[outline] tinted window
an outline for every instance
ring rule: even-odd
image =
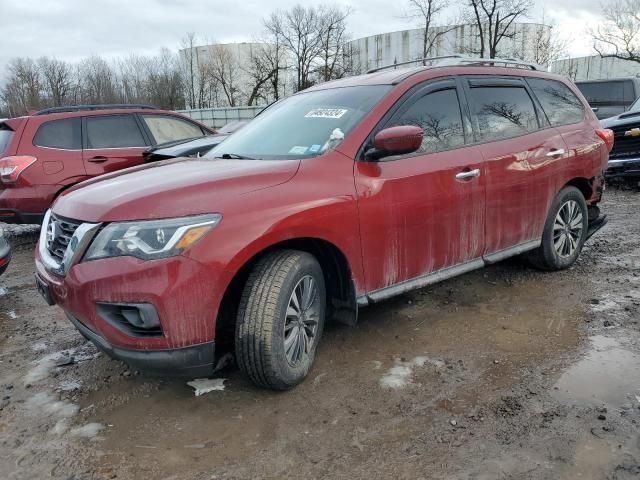
[[[464,132],[458,98],[455,89],[450,88],[426,94],[416,101],[405,111],[395,118],[389,126],[404,125],[414,125],[424,129],[424,134],[422,145],[417,153],[431,153],[455,148],[464,145]]]
[[[33,140],[33,144],[37,146],[62,149],[77,150],[81,149],[81,122],[80,118],[72,118],[45,122],[39,127]]]
[[[200,127],[187,121],[173,117],[156,115],[142,115],[144,120],[155,140],[157,144],[178,140],[203,136],[203,133]]]
[[[117,148],[138,147],[145,146],[145,142],[133,115],[111,115],[109,116],[86,117],[87,139],[87,148],[91,149],[106,148]]]
[[[625,81],[589,82],[584,82],[576,83],[577,86],[591,105],[606,104],[620,104],[620,105],[632,103],[635,98],[635,92],[633,87],[633,83],[630,79]]]
[[[554,126],[571,124],[580,122],[583,118],[583,106],[581,102],[571,90],[565,85],[557,81],[542,79],[529,78],[527,81],[533,90],[548,118],[550,123]]]
[[[0,155],[5,152],[13,136],[13,131],[7,128],[0,124]]]
[[[507,138],[525,134],[537,130],[538,126],[534,104],[525,88],[516,86],[506,86],[504,87],[475,87],[471,89],[472,101],[474,112],[477,118],[482,140],[486,141]]]

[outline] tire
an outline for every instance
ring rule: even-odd
[[[535,267],[543,270],[554,271],[565,269],[573,265],[580,253],[586,239],[588,228],[588,214],[586,202],[584,196],[577,188],[569,186],[562,189],[558,194],[551,205],[545,225],[540,246],[529,254],[528,259]],[[567,218],[571,224],[567,227]]]
[[[316,349],[322,335],[325,317],[326,295],[323,272],[316,258],[305,252],[290,250],[280,250],[268,254],[258,261],[251,271],[244,287],[239,306],[236,324],[235,345],[237,362],[243,374],[258,386],[276,390],[286,390],[300,383],[306,376],[314,360]]]

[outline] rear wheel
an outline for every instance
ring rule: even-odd
[[[583,195],[577,188],[569,186],[562,189],[554,199],[547,218],[540,246],[528,256],[534,266],[546,270],[560,270],[570,267],[577,259],[585,242],[588,229],[588,215],[586,202]]]
[[[281,250],[268,254],[255,265],[245,285],[239,307],[236,328],[235,345],[237,361],[242,372],[256,385],[277,390],[286,390],[301,382],[306,376],[314,360],[316,349],[323,331],[325,313],[326,295],[323,272],[316,259],[308,253],[290,250]]]

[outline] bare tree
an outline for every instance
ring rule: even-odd
[[[547,66],[559,59],[567,56],[568,48],[568,39],[560,36],[559,30],[555,24],[545,25],[544,18],[542,24],[536,25],[533,32],[533,38],[531,42],[531,53],[524,53],[519,57],[533,62],[539,65]]]
[[[604,20],[596,28],[589,31],[593,41],[595,51],[602,57],[613,57],[636,62],[640,62],[640,0],[613,0],[612,2],[604,6],[602,14]]]
[[[467,0],[467,14],[477,29],[478,33],[479,49],[473,53],[477,53],[482,57],[497,58],[500,44],[505,38],[514,38],[516,33],[513,27],[517,19],[526,15],[533,5],[533,0]]]
[[[235,54],[231,51],[229,46],[225,45],[215,45],[209,48],[209,53],[206,59],[204,69],[210,77],[210,80],[222,90],[227,104],[232,107],[236,107],[240,99],[241,93],[238,83],[240,72],[240,67],[238,59]]]
[[[71,95],[73,87],[73,70],[70,64],[63,61],[46,57],[41,57],[38,61],[37,65],[41,75],[44,94],[46,102],[49,106],[61,106],[68,102],[69,96]]]
[[[436,28],[437,18],[449,4],[444,0],[408,0],[409,10],[405,15],[407,19],[420,22],[422,31],[422,58],[426,58],[432,55],[432,51],[439,39],[447,33],[456,27],[442,28]],[[422,62],[426,65],[426,60]]]
[[[320,6],[317,12],[318,18],[318,35],[320,39],[320,64],[318,68],[319,76],[322,81],[326,81],[343,76],[344,69],[342,63],[344,59],[344,51],[347,40],[347,28],[346,21],[352,10],[348,7],[344,9],[334,6],[330,7]]]
[[[42,91],[41,76],[36,64],[32,59],[26,58],[15,58],[9,62],[8,69],[7,80],[1,91],[1,95],[11,115],[19,115],[28,113],[31,110],[39,109],[42,105]]]
[[[113,69],[103,58],[97,56],[93,56],[84,60],[80,63],[80,67],[82,82],[82,100],[84,103],[95,104],[114,103],[118,101],[115,73]]]
[[[296,83],[295,87],[297,91],[307,88],[313,84],[311,76],[314,65],[322,51],[322,38],[320,34],[320,24],[318,12],[315,7],[304,7],[296,4],[291,10],[283,12],[279,11],[274,12],[265,24],[270,33],[277,35],[281,38],[284,45],[291,55],[294,62],[294,67],[296,74]]]

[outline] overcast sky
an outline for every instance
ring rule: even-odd
[[[200,38],[221,42],[250,41],[259,36],[262,29],[261,20],[275,9],[287,9],[298,3],[318,5],[322,1],[278,0],[265,1],[257,0],[0,0],[0,79],[4,72],[7,61],[13,57],[30,57],[49,56],[72,61],[94,54],[108,57],[156,53],[162,46],[176,50],[186,32],[194,32]],[[558,29],[571,37],[570,54],[574,56],[591,54],[591,46],[585,32],[586,24],[597,22],[600,0],[538,0],[538,6],[531,14],[529,20],[540,21],[544,15],[546,20],[555,19]],[[352,7],[353,13],[349,19],[349,26],[354,38],[380,33],[410,28],[414,25],[401,17],[406,7],[406,0],[351,0],[344,2],[329,2]],[[449,12],[443,19],[454,18],[454,12]]]

